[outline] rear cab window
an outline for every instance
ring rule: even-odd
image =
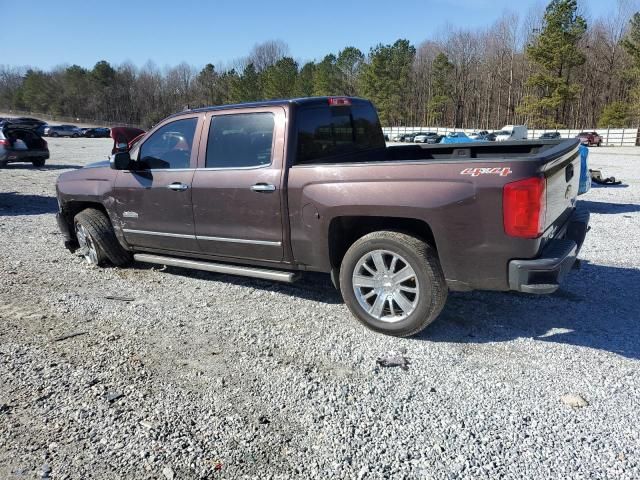
[[[242,113],[213,116],[210,125],[206,151],[205,168],[257,168],[271,165],[275,120],[272,112],[257,112],[255,113]]]
[[[370,103],[355,102],[351,105],[341,105],[337,106],[321,105],[300,106],[297,115],[297,144],[295,165],[301,165],[331,163],[344,163],[353,161],[353,155],[374,150],[385,149],[385,142],[380,123],[374,108]]]

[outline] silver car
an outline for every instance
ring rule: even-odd
[[[45,128],[44,133],[45,136],[56,137],[72,137],[76,138],[82,136],[82,131],[77,127],[73,125],[61,125],[57,126],[49,126]]]

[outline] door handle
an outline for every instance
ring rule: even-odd
[[[258,183],[250,187],[252,191],[257,192],[274,192],[276,189],[275,185],[271,184],[263,183]]]
[[[166,187],[174,191],[184,191],[188,189],[190,187],[187,185],[179,182],[175,182],[168,185]]]

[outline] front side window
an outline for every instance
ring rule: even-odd
[[[257,167],[269,165],[271,161],[274,125],[274,114],[267,112],[258,112],[260,113],[235,114],[216,116],[212,117],[209,132],[205,168],[238,168]]]
[[[140,148],[140,152],[138,161],[142,164],[143,168],[150,169],[168,169],[189,168],[191,154],[197,123],[197,118],[188,118],[169,123],[158,129]]]

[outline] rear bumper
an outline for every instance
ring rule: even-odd
[[[576,210],[565,225],[564,235],[549,242],[543,250],[539,258],[528,260],[513,260],[509,262],[509,286],[511,290],[536,294],[547,294],[552,293],[558,289],[563,279],[573,266],[576,260],[577,255],[581,248],[588,230],[589,212]]]
[[[4,150],[4,152],[0,154],[0,161],[6,161],[7,163],[14,162],[29,162],[37,158],[49,159],[49,151],[43,150]]]

